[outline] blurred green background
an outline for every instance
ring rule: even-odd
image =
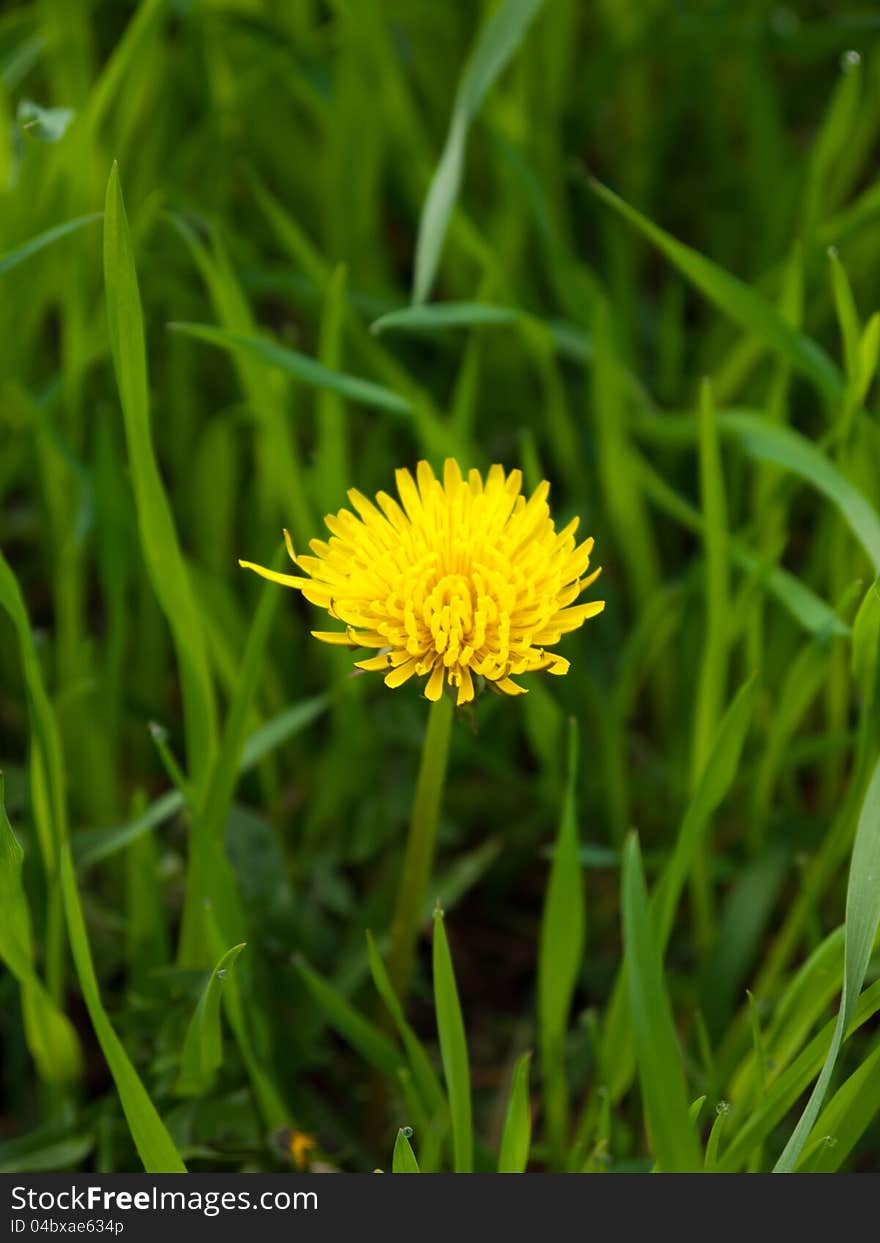
[[[468,1040],[479,1168],[493,1168],[515,1057],[539,1044],[535,973],[548,874],[565,790],[567,718],[579,725],[574,789],[581,883],[546,949],[545,979],[587,926],[570,985],[559,983],[564,1042],[535,1059],[531,1169],[645,1169],[656,1158],[633,1065],[616,1061],[613,993],[621,959],[621,852],[628,829],[638,829],[649,889],[664,875],[727,707],[752,673],[747,721],[687,864],[666,957],[665,982],[703,1141],[723,1100],[715,1142],[734,1168],[771,1168],[824,1053],[840,987],[847,859],[877,743],[876,542],[880,452],[874,376],[880,260],[880,16],[838,3],[547,1],[543,5],[381,0],[41,0],[0,10],[0,539],[30,621],[0,619],[0,752],[9,818],[22,845],[34,969],[78,1033],[82,1073],[40,1065],[19,1004],[20,970],[0,978],[0,1169],[139,1169],[138,1157],[69,960],[50,839],[67,833],[104,1004],[121,1043],[192,1169],[283,1169],[292,1159],[285,1125],[316,1137],[312,1158],[349,1171],[389,1167],[395,1134],[423,1107],[387,1060],[392,1031],[370,977],[364,929],[385,936],[394,898],[428,706],[414,684],[390,693],[376,676],[349,677],[352,656],[313,643],[316,609],[239,571],[239,556],[269,564],[286,525],[302,550],[352,486],[371,494],[420,458],[521,467],[530,486],[547,477],[559,526],[576,513],[595,540],[606,612],[561,645],[573,668],[563,679],[531,678],[521,701],[486,696],[456,717],[431,898],[442,897]],[[183,1082],[180,1051],[211,964],[177,952],[188,854],[211,787],[245,933],[218,1071]],[[112,162],[118,161],[143,305],[157,489],[176,529],[144,516],[144,449],[126,435],[111,355],[99,216],[26,254],[20,247],[54,227],[103,211]],[[874,1013],[844,1048],[832,1089],[859,1075],[824,1130],[840,1142],[808,1149],[813,1168],[873,1169],[880,1158],[878,1036]],[[428,935],[406,1013],[433,1060],[437,1044]],[[422,212],[444,145],[463,175],[446,230]],[[195,623],[210,721],[203,747],[180,675]],[[46,718],[33,699],[41,675],[64,756],[45,789]],[[807,1066],[749,1133],[769,1090],[825,1030]],[[375,322],[411,303],[418,244],[424,311]],[[590,179],[597,178],[666,234],[633,218]],[[243,737],[259,741],[233,793]],[[441,1123],[429,1164],[450,1164]],[[199,338],[178,323],[209,325],[233,336]],[[705,269],[667,235],[710,257]]]

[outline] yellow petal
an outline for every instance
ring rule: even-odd
[[[438,661],[435,665],[432,673],[425,689],[425,694],[426,698],[432,701],[438,701],[443,691],[445,669],[442,662]]]
[[[409,660],[393,669],[387,674],[384,680],[386,685],[392,688],[398,687],[407,681],[416,671],[416,666],[417,662],[416,658],[410,658]]]
[[[313,637],[326,644],[344,646],[351,648],[359,646],[354,637],[354,631],[350,630],[340,632],[340,631],[327,632],[314,630],[310,632]]]
[[[470,669],[466,667],[461,669],[457,700],[457,707],[473,700],[474,696],[473,684]]]
[[[268,580],[286,586],[301,589],[306,586],[310,586],[310,580],[301,577],[282,574],[262,566],[239,559],[238,563],[242,568],[246,568]]]

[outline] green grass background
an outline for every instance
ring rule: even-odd
[[[0,10],[0,751],[9,821],[0,820],[0,1170],[270,1170],[290,1167],[289,1128],[315,1136],[312,1160],[357,1170],[880,1169],[880,974],[874,950],[880,901],[880,799],[877,671],[880,634],[880,440],[876,388],[880,259],[880,23],[869,7],[822,3],[326,0],[37,0]],[[565,679],[531,678],[520,701],[486,695],[456,718],[417,974],[407,998],[394,997],[383,963],[428,709],[414,685],[393,692],[308,636],[316,610],[236,567],[280,556],[283,525],[302,549],[349,488],[388,489],[396,467],[452,454],[464,465],[522,467],[528,486],[549,477],[555,518],[595,535],[606,611],[562,644],[573,668]]]

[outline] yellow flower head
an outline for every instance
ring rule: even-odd
[[[550,484],[542,482],[528,501],[521,493],[522,472],[493,465],[484,480],[476,469],[463,479],[457,462],[447,459],[441,483],[425,460],[418,464],[415,482],[407,469],[395,472],[400,504],[385,492],[378,492],[375,505],[353,488],[347,495],[356,514],[344,508],[324,519],[332,538],[310,541],[314,556],[297,556],[285,531],[289,556],[309,578],[282,574],[242,560],[240,564],[273,581],[299,589],[305,598],[347,625],[345,631],[312,631],[313,636],[327,643],[381,649],[378,655],[356,663],[360,669],[386,671],[385,684],[396,688],[413,676],[428,677],[425,693],[429,700],[439,700],[446,681],[457,690],[458,705],[474,697],[473,675],[481,676],[502,693],[524,693],[511,677],[541,669],[557,675],[568,672],[569,661],[545,649],[604,609],[604,600],[573,606],[580,593],[595,581],[601,569],[587,575],[593,539],[576,544],[577,517],[557,533],[546,502]]]

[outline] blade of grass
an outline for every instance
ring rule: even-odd
[[[174,1143],[113,1027],[103,1005],[88,939],[69,848],[65,843],[60,854],[60,881],[64,900],[71,949],[86,1007],[99,1043],[115,1083],[132,1138],[147,1173],[186,1173],[186,1168]]]
[[[585,905],[582,868],[579,863],[579,845],[575,796],[578,749],[577,722],[571,717],[568,732],[568,761],[565,793],[542,916],[538,961],[538,1011],[545,1114],[549,1142],[558,1162],[562,1160],[569,1107],[565,1065],[565,1038],[571,1005],[582,964],[585,935]]]
[[[501,1141],[498,1163],[498,1173],[524,1173],[528,1163],[531,1144],[531,1116],[529,1096],[529,1076],[532,1053],[527,1052],[518,1059],[514,1069]]]
[[[701,1155],[688,1110],[688,1096],[676,1031],[665,987],[655,925],[650,915],[637,835],[631,834],[625,844],[622,882],[623,930],[630,1004],[644,1106],[651,1139],[651,1147],[659,1167],[666,1173],[695,1172],[702,1167]]]
[[[402,870],[391,929],[391,947],[389,957],[389,974],[395,993],[401,998],[405,998],[409,985],[422,915],[422,909],[433,868],[437,827],[446,774],[453,717],[453,703],[450,696],[442,695],[431,705],[425,733]]]
[[[845,925],[844,975],[839,1013],[826,1059],[807,1105],[774,1168],[774,1172],[790,1172],[794,1169],[821,1108],[846,1032],[863,985],[880,919],[880,759],[876,764],[864,799],[853,846],[847,891]]]
[[[847,480],[823,453],[798,432],[786,427],[770,423],[758,416],[745,413],[726,412],[718,416],[723,429],[736,435],[751,455],[765,461],[773,462],[807,481],[836,506],[867,553],[876,572],[880,572],[880,517],[862,492]]]
[[[81,216],[49,229],[24,243],[0,255],[0,276],[53,243],[87,225],[102,219],[102,213],[92,213],[87,215]]]
[[[810,1172],[833,1172],[839,1169],[863,1134],[880,1113],[880,1042],[875,1042],[875,1047],[856,1070],[844,1081],[818,1117],[812,1133],[813,1143],[805,1148],[796,1168],[800,1172],[808,1163],[812,1147],[818,1144],[819,1150],[816,1159],[809,1163]]]
[[[141,814],[124,824],[107,829],[81,831],[74,835],[73,845],[77,866],[83,869],[113,855],[141,836],[170,818],[183,808],[185,800],[178,791],[172,790],[159,797]],[[285,709],[257,728],[246,741],[242,750],[239,771],[245,773],[281,744],[317,719],[331,704],[331,695],[322,694]]]
[[[766,344],[789,359],[794,366],[813,381],[824,395],[834,402],[843,395],[843,379],[833,361],[814,341],[791,328],[773,306],[754,288],[724,270],[694,249],[681,243],[645,217],[599,181],[592,177],[587,180],[594,193],[663,252],[687,279],[736,323],[752,336],[761,338]]]
[[[678,902],[690,868],[695,846],[700,840],[711,816],[726,795],[737,773],[740,756],[753,711],[756,685],[754,676],[746,682],[732,702],[719,727],[717,737],[702,777],[688,806],[678,832],[672,856],[655,887],[651,900],[652,923],[661,960],[668,943]],[[612,1099],[618,1100],[630,1083],[635,1070],[634,1032],[628,1005],[628,959],[626,955],[614,986],[603,1029],[601,1062]]]
[[[399,1174],[417,1174],[421,1172],[418,1163],[411,1145],[409,1136],[413,1133],[409,1128],[399,1128],[393,1151],[392,1164],[392,1173]]]
[[[433,285],[445,237],[461,184],[468,131],[488,92],[512,56],[542,4],[542,0],[503,0],[480,31],[459,83],[444,150],[430,185],[419,223],[414,266],[413,304],[426,302]]]
[[[27,1045],[42,1079],[49,1083],[61,1084],[77,1080],[82,1072],[82,1060],[79,1040],[75,1029],[66,1015],[51,999],[36,971],[30,909],[22,878],[23,851],[15,836],[6,814],[3,776],[0,772],[0,912],[0,958],[20,984],[23,1021]]]
[[[435,1012],[452,1129],[454,1169],[456,1173],[470,1173],[473,1166],[473,1138],[470,1075],[467,1043],[453,967],[444,925],[443,911],[437,906],[434,915],[433,969]]]
[[[413,413],[409,401],[381,385],[331,369],[305,354],[274,343],[267,339],[195,323],[173,322],[168,325],[170,330],[218,348],[248,353],[314,387],[330,390],[349,400],[398,415],[409,416]]]
[[[297,969],[304,983],[331,1026],[370,1064],[396,1083],[403,1061],[397,1048],[380,1029],[366,1019],[330,984],[300,957],[296,962]]]
[[[181,1054],[180,1067],[175,1089],[181,1095],[203,1095],[210,1089],[223,1059],[220,1013],[223,986],[228,974],[245,945],[241,943],[228,949],[210,973],[188,1026]]]
[[[438,1077],[423,1046],[405,1017],[401,1006],[392,986],[391,981],[372,934],[368,929],[367,934],[368,955],[371,974],[376,988],[396,1027],[408,1056],[414,1083],[421,1097],[423,1104],[429,1115],[437,1115],[445,1110],[445,1097]]]
[[[142,545],[154,590],[171,628],[181,672],[187,742],[187,759],[191,777],[198,784],[204,777],[216,746],[216,709],[201,619],[178,541],[176,529],[155,456],[150,429],[146,355],[142,309],[129,232],[117,167],[114,163],[108,183],[104,218],[104,267],[108,320],[115,372],[122,407]]]
[[[733,1136],[719,1161],[718,1173],[734,1173],[743,1166],[755,1148],[765,1140],[820,1071],[829,1051],[838,1020],[831,1019],[789,1066],[770,1086],[757,1103],[754,1111]],[[847,1032],[849,1036],[880,1010],[880,981],[864,992],[856,1006]]]

